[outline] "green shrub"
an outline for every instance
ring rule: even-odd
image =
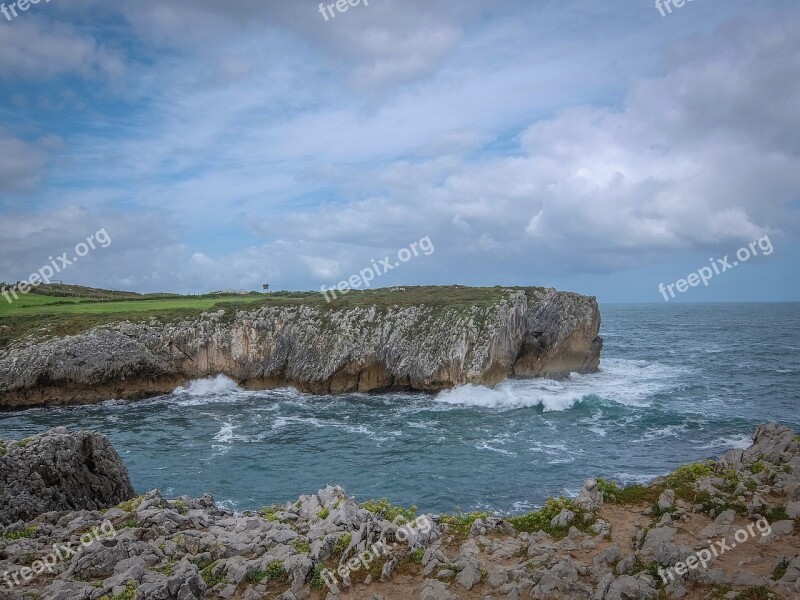
[[[277,506],[263,507],[259,513],[261,517],[270,522],[278,522],[277,512],[283,509]]]
[[[693,502],[698,494],[694,489],[693,486],[700,478],[712,475],[713,471],[711,467],[708,463],[691,463],[680,467],[673,472],[666,476],[665,481],[666,488],[672,489],[676,492],[676,496],[686,501]]]
[[[549,498],[541,509],[523,515],[507,518],[508,522],[512,524],[518,532],[528,532],[543,531],[557,538],[565,536],[569,528],[552,527],[551,522],[564,509],[572,510],[576,516],[572,525],[580,529],[587,530],[589,524],[584,519],[586,513],[575,506],[572,500],[561,498]]]
[[[281,561],[274,561],[268,565],[266,571],[266,576],[269,581],[278,580],[285,578],[287,574]]]
[[[310,546],[307,540],[304,540],[298,537],[293,540],[292,544],[295,550],[301,553],[310,553]]]
[[[468,535],[472,525],[478,519],[484,520],[491,515],[487,512],[473,512],[471,513],[460,513],[453,515],[441,515],[441,522],[449,526],[450,530],[459,537],[465,537]]]
[[[131,518],[126,520],[119,525],[119,528],[123,529],[128,528],[137,528],[139,525],[138,520],[135,518]]]
[[[778,506],[770,509],[766,516],[769,523],[773,523],[778,521],[787,520],[789,519],[786,508],[785,506]]]
[[[758,586],[756,587],[751,587],[740,593],[735,598],[735,600],[778,600],[780,597],[773,593],[772,593],[770,589],[764,586]]]
[[[274,561],[267,566],[266,570],[261,570],[250,573],[246,578],[247,582],[256,584],[265,579],[268,581],[272,581],[285,579],[287,575],[282,563],[279,561]]]
[[[200,570],[201,576],[208,588],[211,588],[221,583],[227,583],[226,579],[222,573],[214,574],[214,570],[219,561],[215,561]]]
[[[635,483],[621,488],[615,481],[607,481],[599,478],[598,483],[599,489],[604,493],[604,501],[612,504],[627,505],[631,505],[652,504],[656,502],[661,492],[658,488]]]
[[[785,574],[787,570],[790,563],[787,559],[782,559],[775,567],[771,575],[771,578],[776,581],[782,578]]]
[[[30,526],[18,531],[8,531],[3,533],[3,539],[10,540],[29,539],[38,531],[38,527],[34,526]]]
[[[138,496],[126,501],[120,503],[117,507],[126,512],[132,512],[136,510],[141,504],[144,498],[143,496]]]
[[[417,506],[412,506],[407,509],[399,506],[392,505],[385,497],[379,500],[368,500],[361,503],[361,507],[386,520],[393,522],[400,516],[406,522],[410,522],[416,518]]]
[[[321,590],[325,587],[325,582],[322,574],[326,568],[325,565],[320,563],[314,567],[313,573],[310,585],[311,589],[315,591]]]
[[[349,546],[352,541],[352,534],[343,534],[338,537],[333,547],[332,552],[333,556],[340,558]]]

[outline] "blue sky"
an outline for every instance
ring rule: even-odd
[[[800,8],[795,1],[760,2],[695,0],[663,18],[650,0],[627,2],[372,0],[325,22],[316,2],[244,0],[100,1],[56,0],[38,4],[9,21],[0,15],[0,261],[0,280],[19,281],[103,227],[113,244],[94,251],[60,275],[68,282],[131,290],[196,292],[232,288],[318,289],[344,279],[428,235],[436,252],[415,258],[377,279],[376,284],[546,285],[592,294],[607,302],[664,302],[657,289],[768,235],[775,249],[680,295],[675,302],[800,300],[798,224],[800,193]]]

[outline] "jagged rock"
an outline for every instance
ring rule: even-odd
[[[800,446],[795,433],[792,429],[776,423],[771,423],[757,427],[752,446],[746,449],[737,449],[727,452],[719,461],[721,466],[741,469],[759,460],[763,460],[773,464],[782,464],[783,455],[790,450],[796,451]]]
[[[365,585],[381,585],[369,570],[379,565],[385,581],[395,566],[409,561],[413,550],[424,550],[421,560],[425,580],[420,598],[452,600],[462,596],[487,599],[596,600],[631,600],[656,598],[656,582],[645,567],[655,562],[674,566],[664,573],[664,598],[679,600],[693,597],[698,588],[717,586],[751,587],[764,585],[786,598],[800,597],[800,555],[780,556],[795,543],[794,520],[772,523],[773,535],[761,538],[769,546],[757,548],[733,568],[722,561],[681,573],[675,565],[708,546],[707,534],[723,533],[730,543],[736,516],[732,511],[722,512],[705,531],[695,524],[709,522],[703,513],[679,520],[682,534],[695,535],[695,548],[675,544],[677,528],[665,523],[657,527],[637,509],[632,516],[640,551],[625,556],[622,547],[632,536],[632,530],[609,546],[572,525],[566,537],[558,542],[542,531],[516,533],[499,517],[484,518],[476,535],[462,541],[454,558],[454,544],[462,539],[451,532],[439,537],[443,519],[426,515],[417,523],[431,523],[433,529],[408,536],[412,544],[398,544],[398,526],[361,507],[339,487],[329,487],[265,514],[236,514],[215,505],[213,498],[168,500],[157,490],[104,512],[89,510],[42,513],[31,524],[15,523],[0,529],[0,572],[16,572],[33,557],[46,555],[55,543],[77,543],[84,533],[108,522],[117,528],[112,535],[96,539],[67,560],[55,563],[53,572],[15,590],[0,590],[1,600],[56,599],[98,600],[103,597],[130,596],[134,587],[136,600],[255,600],[262,598],[305,600],[312,597],[311,582],[321,576],[328,585],[327,600],[354,596],[380,598],[378,592],[366,591]],[[792,475],[787,468],[762,478],[758,491],[776,507],[788,502],[779,496]],[[332,565],[333,547],[346,547],[339,561],[339,567],[378,553],[383,559],[363,565],[348,575],[340,573],[323,575],[319,569]],[[791,446],[776,458],[785,466],[800,452],[800,447]],[[419,588],[420,581],[404,572],[395,583]],[[777,582],[762,576],[777,566],[786,569]],[[615,524],[618,507],[609,507],[606,517]],[[596,533],[609,530],[610,523],[597,521]],[[675,500],[675,515],[689,508]],[[721,477],[711,476],[709,483],[722,486]],[[389,544],[385,552],[377,552],[378,544]]]
[[[29,521],[41,514],[49,511],[88,510],[104,509],[129,499],[134,495],[128,472],[120,457],[106,436],[88,431],[70,433],[64,428],[57,428],[22,441],[1,440],[6,455],[0,456],[0,525],[6,525],[20,520]]]
[[[627,575],[623,575],[611,584],[604,600],[648,600],[656,598],[658,593],[656,589],[645,581]]]
[[[588,478],[584,483],[582,488],[574,502],[577,507],[587,511],[592,511],[596,510],[603,505],[604,500],[603,493],[599,488],[596,478]]]
[[[448,591],[448,588],[441,582],[434,580],[427,580],[418,599],[421,600],[460,600],[458,596]]]
[[[661,511],[665,511],[670,510],[673,506],[675,502],[675,490],[667,489],[662,492],[658,500],[658,506]]]
[[[705,527],[697,536],[701,539],[707,539],[714,538],[725,535],[731,532],[734,528],[733,526],[736,515],[735,511],[731,509],[721,512],[715,519],[714,522]]]
[[[544,572],[534,587],[533,597],[545,599],[556,597],[558,593],[566,595],[570,598],[581,599],[590,599],[592,595],[592,588],[580,582],[578,569],[574,561],[568,558],[564,558],[557,563],[549,570]]]
[[[664,587],[665,592],[668,600],[680,600],[686,597],[688,593],[687,589],[685,587],[680,580],[672,581]]]
[[[565,528],[570,526],[574,521],[576,516],[574,512],[573,512],[568,509],[564,508],[558,515],[551,520],[551,527],[558,528]]]
[[[645,536],[640,552],[643,557],[651,558],[657,562],[664,565],[673,564],[680,561],[684,558],[692,553],[692,549],[685,546],[675,544],[674,539],[678,529],[667,526],[655,528],[650,529]]]
[[[766,536],[762,538],[762,542],[763,541],[769,542],[773,536],[780,536],[789,535],[793,533],[794,529],[794,521],[790,520],[783,520],[771,524],[772,536]]]

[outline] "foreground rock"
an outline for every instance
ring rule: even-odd
[[[455,600],[518,599],[591,600],[800,599],[800,532],[795,521],[784,519],[800,488],[800,442],[794,431],[774,424],[759,428],[754,446],[748,451],[734,451],[721,460],[684,467],[646,487],[619,489],[601,480],[588,479],[576,501],[552,501],[539,512],[516,518],[476,515],[453,517],[427,515],[409,523],[388,520],[398,511],[384,504],[360,504],[338,487],[329,487],[295,502],[254,513],[236,514],[218,507],[210,496],[167,500],[157,490],[106,511],[50,512],[1,532],[0,571],[10,573],[0,598],[51,600],[260,599]],[[55,544],[76,550],[76,554],[46,561]],[[689,559],[714,545],[703,565]],[[31,577],[25,582],[19,572],[27,566]]]
[[[599,308],[594,298],[539,288],[472,290],[471,294],[486,295],[487,301],[452,305],[404,305],[402,289],[397,291],[397,304],[326,304],[319,296],[314,303],[271,306],[226,315],[224,311],[178,322],[117,323],[96,328],[84,334],[46,341],[26,339],[0,351],[0,407],[10,407],[91,402],[112,398],[128,399],[167,393],[190,380],[223,374],[250,388],[292,387],[319,394],[398,389],[436,390],[469,383],[493,385],[508,377],[562,377],[572,372],[592,372],[598,368],[601,348]]]
[[[25,522],[47,511],[92,510],[107,508],[133,497],[134,492],[126,467],[106,436],[87,431],[70,434],[62,427],[22,441],[0,440],[0,525],[8,525],[21,520]]]

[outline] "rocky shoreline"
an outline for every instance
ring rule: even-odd
[[[224,374],[248,390],[290,387],[314,394],[400,390],[434,391],[466,384],[494,385],[508,377],[565,377],[571,372],[595,372],[599,366],[601,348],[599,309],[595,298],[543,288],[467,289],[474,296],[487,297],[484,301],[466,299],[463,303],[405,303],[402,289],[377,302],[366,296],[348,295],[347,304],[320,304],[319,298],[285,306],[266,305],[254,310],[222,310],[176,321],[124,321],[98,326],[77,335],[49,338],[28,336],[0,350],[0,408],[89,403],[110,399],[136,399],[168,393],[191,380]],[[415,297],[424,297],[442,288],[424,288]]]
[[[87,432],[69,433],[62,427],[26,440],[0,442],[0,598],[12,600],[123,600],[258,599],[479,600],[511,598],[611,600],[719,598],[745,600],[800,598],[800,435],[776,423],[758,427],[751,448],[730,451],[718,460],[688,465],[649,484],[623,487],[601,480],[587,479],[577,499],[551,499],[543,509],[524,515],[420,515],[382,501],[361,502],[332,486],[291,503],[238,514],[219,507],[211,497],[166,499],[158,490],[134,497],[125,467],[104,436]]]

